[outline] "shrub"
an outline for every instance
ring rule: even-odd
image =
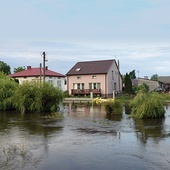
[[[31,83],[27,82],[23,84],[18,86],[18,87],[15,91],[13,97],[13,102],[17,110],[22,111],[20,112],[40,111],[41,105],[40,100],[41,100],[39,96],[39,85],[35,83]]]
[[[54,87],[51,85],[47,83],[43,83],[40,88],[39,83],[32,82],[28,82],[21,85],[16,89],[13,97],[13,101],[15,106],[19,111],[24,112],[53,112],[59,110],[59,104],[63,99],[63,95],[62,91],[58,88]]]
[[[59,109],[59,105],[61,101],[62,103],[63,98],[63,94],[62,90],[47,83],[43,83],[42,87],[40,89],[40,97],[42,104],[42,111],[45,112],[50,112],[48,111],[52,112],[60,110]]]
[[[107,114],[118,115],[122,115],[123,107],[120,101],[116,100],[112,101],[114,100],[107,100],[109,101],[105,102],[104,107]]]
[[[130,104],[132,108],[132,112],[131,113],[132,117],[139,118],[154,118],[163,117],[165,112],[165,111],[162,98],[161,99],[160,94],[154,92],[152,93],[149,92],[144,89],[140,89],[136,97],[132,100]]]
[[[15,90],[18,84],[14,81],[11,79],[10,79],[7,77],[2,73],[0,73],[0,110],[13,110],[15,109],[13,105],[13,101],[12,97]]]

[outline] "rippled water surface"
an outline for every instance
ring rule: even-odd
[[[137,170],[158,170],[160,169],[165,170],[170,169],[170,106],[166,107],[165,119],[135,120],[129,117],[124,113],[122,117],[108,117],[102,107],[90,107],[68,104],[61,109],[64,116],[64,118],[59,120],[53,119],[44,119],[38,114],[23,114],[12,112],[0,112],[0,169],[9,170],[21,169],[26,170],[31,170],[35,169],[40,170],[104,170]]]

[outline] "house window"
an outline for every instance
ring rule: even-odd
[[[53,83],[53,81],[52,80],[48,80],[48,83],[52,85]]]
[[[59,80],[57,80],[57,86],[60,87],[61,87],[61,81]]]
[[[84,89],[84,83],[74,83],[73,85],[73,89]]]
[[[114,73],[112,69],[112,80],[114,80]]]
[[[77,79],[81,79],[81,76],[77,76]]]
[[[77,84],[77,89],[80,89],[80,83]]]
[[[76,70],[77,72],[81,70],[81,68],[77,68]]]
[[[97,89],[97,87],[96,83],[93,83],[93,89]]]
[[[97,77],[98,76],[94,75],[93,74],[92,79],[96,79]]]
[[[99,83],[89,83],[89,89],[100,89],[101,88],[101,84]]]
[[[114,90],[117,90],[116,85],[116,83],[114,83]]]

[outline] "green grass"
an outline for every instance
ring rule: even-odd
[[[116,98],[118,100],[122,103],[128,103],[134,99],[135,95],[123,94],[121,96]]]

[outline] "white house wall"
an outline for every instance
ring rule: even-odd
[[[63,77],[59,78],[61,77],[47,77],[46,76],[45,81],[51,84],[55,87],[60,87],[64,92],[66,89],[65,82],[65,78]],[[23,78],[24,77],[20,78],[16,78],[19,80],[19,84],[22,84],[27,81],[27,82],[34,81],[40,82],[40,77],[29,77]],[[61,82],[61,86],[58,86],[58,82],[60,81]],[[43,77],[42,76],[41,81],[43,81]]]

